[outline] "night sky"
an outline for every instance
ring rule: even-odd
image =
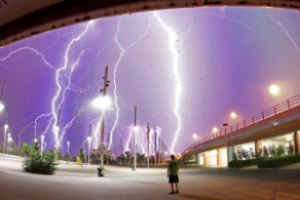
[[[213,127],[221,128],[223,123],[227,122],[231,125],[262,111],[300,93],[300,62],[300,11],[282,9],[234,7],[216,7],[212,8],[177,9],[137,13],[100,19],[49,32],[21,41],[0,49],[0,83],[2,88],[3,79],[7,81],[3,100],[6,104],[5,110],[0,113],[0,127],[4,126],[7,111],[9,113],[8,122],[15,146],[19,146],[21,142],[33,143],[35,135],[35,127],[40,141],[44,123],[46,129],[45,138],[45,148],[55,148],[57,138],[64,155],[67,150],[68,132],[70,136],[70,150],[73,155],[82,147],[87,148],[87,139],[89,132],[89,124],[92,124],[92,149],[99,145],[100,132],[101,110],[92,107],[92,101],[101,95],[100,90],[103,86],[104,67],[109,66],[108,78],[111,82],[106,94],[111,98],[112,104],[106,112],[105,143],[107,140],[107,132],[111,132],[111,147],[113,153],[120,154],[120,140],[123,139],[123,149],[127,150],[132,139],[133,109],[136,104],[138,112],[138,148],[141,153],[146,153],[146,124],[150,122],[151,132],[151,146],[153,150],[153,134],[155,130],[168,147],[168,152],[177,153],[181,152],[194,140],[191,135],[196,134],[200,137],[204,137],[212,133]],[[281,89],[280,95],[275,96],[270,94],[267,89],[272,84],[277,84]],[[61,108],[60,127],[56,139],[54,132],[58,108]],[[237,119],[230,119],[230,112],[237,112]],[[4,127],[0,132],[0,143],[3,143]]]

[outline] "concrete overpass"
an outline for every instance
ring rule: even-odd
[[[263,146],[270,145],[281,145],[285,148],[290,141],[294,145],[296,154],[300,154],[300,94],[299,94],[279,104],[260,113],[222,130],[219,132],[202,139],[196,142],[184,151],[183,156],[187,156],[196,155],[197,164],[209,164],[208,155],[214,155],[212,159],[216,159],[210,163],[215,163],[219,165],[225,165],[232,160],[232,154],[243,149],[248,150],[253,147],[253,151],[258,152]]]
[[[264,7],[283,8],[300,10],[300,0],[111,0],[107,1],[91,0],[42,0],[0,0],[0,46],[6,46],[14,42],[40,34],[49,31],[94,19],[124,14],[130,14],[135,12],[139,12],[164,9],[201,7],[224,6],[241,6]]]

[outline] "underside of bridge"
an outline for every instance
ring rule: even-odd
[[[273,0],[246,0],[248,1],[240,0],[188,0],[111,0],[107,1],[91,0],[67,0],[63,1],[59,0],[52,0],[51,3],[39,3],[34,0],[29,1],[17,0],[12,3],[6,0],[6,4],[2,5],[0,15],[0,38],[1,42],[0,46],[6,46],[14,42],[40,34],[45,32],[63,27],[72,25],[94,19],[124,14],[131,14],[135,12],[139,12],[164,9],[185,8],[220,6],[241,6],[264,7],[295,9],[299,9],[300,5],[300,1],[296,0],[292,1],[282,0],[277,1]]]

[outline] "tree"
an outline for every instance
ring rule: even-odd
[[[121,164],[121,163],[126,161],[125,158],[124,154],[121,154],[121,155],[117,157],[117,161]]]
[[[52,174],[58,169],[54,166],[58,165],[54,162],[55,155],[54,150],[48,150],[42,154],[44,155],[42,156],[40,155],[38,146],[38,142],[36,142],[32,144],[32,146],[23,145],[24,149],[26,149],[26,154],[28,152],[29,152],[29,154],[25,160],[23,161],[23,165],[24,171],[33,173],[48,174]],[[30,149],[28,151],[28,146]]]
[[[128,165],[130,164],[131,159],[131,155],[132,155],[130,151],[126,151],[125,154],[125,159]]]
[[[81,166],[82,168],[82,163],[85,156],[83,153],[83,148],[82,149],[81,147],[77,153],[78,156],[81,160]]]
[[[149,161],[151,164],[155,163],[155,157],[153,156],[152,155],[149,159]]]
[[[94,164],[94,162],[97,162],[98,158],[97,154],[90,154],[90,158]]]
[[[69,153],[66,153],[64,156],[64,157],[67,161],[67,165],[71,156]]]
[[[28,144],[24,142],[21,143],[21,148],[20,148],[22,153],[27,157],[30,155],[31,150],[31,146]]]
[[[20,155],[20,150],[16,147],[12,147],[12,149],[10,153],[10,154],[15,155]],[[1,151],[0,150],[0,152],[1,152]]]
[[[288,155],[294,155],[295,151],[294,146],[291,141],[290,143],[289,141],[289,146],[287,148]]]
[[[265,146],[263,146],[263,157],[268,157],[269,155],[268,148]]]
[[[62,158],[62,153],[60,147],[57,151],[56,149],[56,160],[62,160],[63,156]]]
[[[278,148],[277,146],[276,152],[276,156],[282,156],[284,153],[284,147],[281,145],[280,144]]]
[[[137,161],[141,166],[141,161],[142,163],[145,159],[145,154],[141,154],[137,153]]]

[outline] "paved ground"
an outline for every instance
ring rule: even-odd
[[[97,166],[85,166],[81,167],[73,164],[63,164],[59,165],[60,170],[54,175],[39,175],[26,173],[22,171],[22,161],[17,158],[6,158],[0,157],[0,200],[16,200],[31,199],[29,200],[49,199],[53,200],[60,199],[66,200],[71,199],[89,200],[98,199],[104,200],[127,199],[133,200],[140,199],[144,200],[169,199],[175,200],[180,199],[201,199],[205,200],[222,199],[246,200],[249,199],[300,199],[300,172],[299,167],[293,167],[290,169],[268,170],[247,169],[241,170],[232,170],[225,168],[185,167],[180,170],[180,195],[167,195],[170,189],[167,183],[166,170],[161,168],[151,169],[139,169],[134,172],[125,167],[112,166],[105,169],[105,178],[98,178],[96,172]]]

